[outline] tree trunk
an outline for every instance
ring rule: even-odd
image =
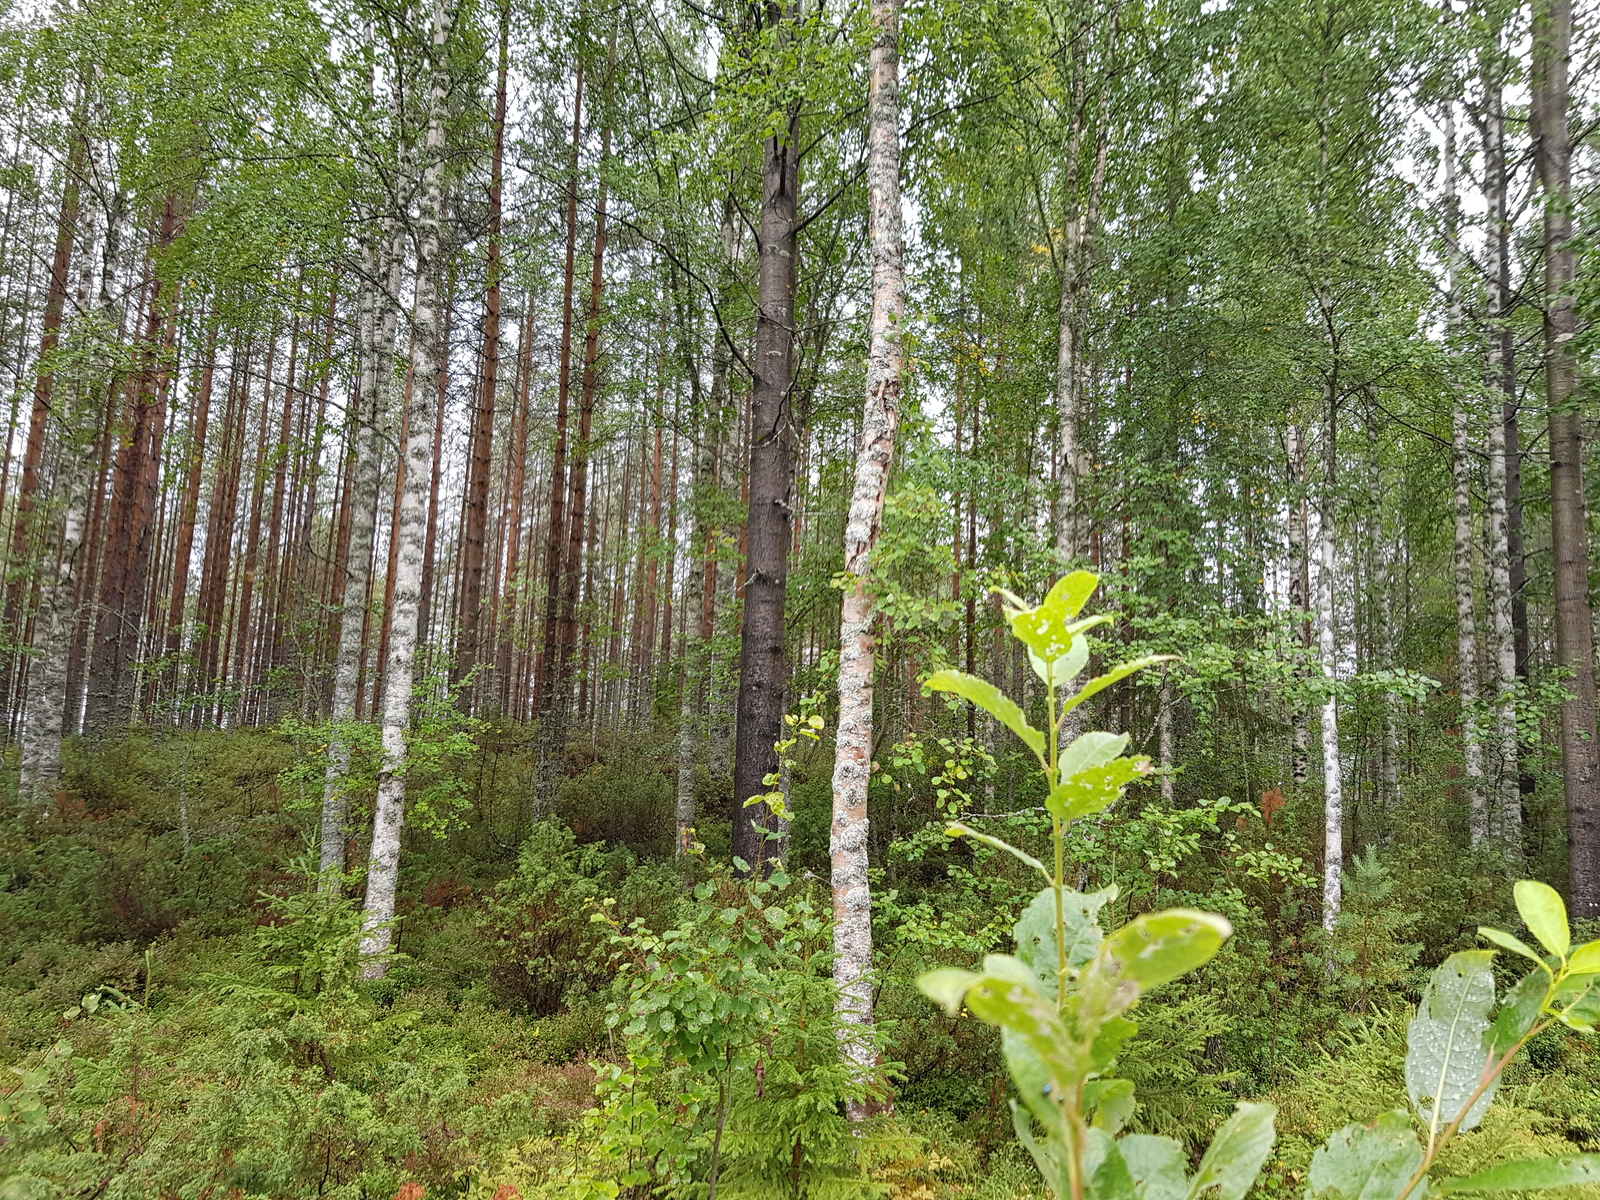
[[[1330,384],[1327,397],[1327,414],[1325,479],[1321,506],[1319,537],[1320,556],[1316,600],[1320,663],[1328,693],[1321,706],[1321,729],[1324,775],[1323,929],[1331,934],[1342,904],[1343,823],[1344,819],[1337,700],[1332,690],[1337,670],[1334,589],[1336,554],[1334,511],[1337,453],[1337,390]]]
[[[343,575],[330,714],[329,744],[320,822],[320,867],[326,888],[338,887],[338,875],[344,871],[348,805],[347,784],[351,758],[350,737],[357,713],[368,618],[374,535],[381,495],[381,430],[394,371],[394,353],[403,244],[398,227],[383,228],[370,237],[363,251],[363,275],[358,311],[360,354],[356,401],[350,419],[350,527],[344,555],[335,566]]]
[[[1310,563],[1306,487],[1306,457],[1305,430],[1298,424],[1290,424],[1285,432],[1289,490],[1288,539],[1289,566],[1288,599],[1295,644],[1295,676],[1303,680],[1308,676],[1311,639]],[[1296,793],[1303,791],[1309,779],[1309,744],[1305,706],[1298,700],[1293,700],[1291,715],[1291,780]]]
[[[52,407],[55,373],[50,359],[57,347],[65,306],[73,246],[76,239],[80,215],[80,180],[84,167],[84,138],[75,136],[66,166],[41,330],[39,363],[34,386],[33,402],[15,506],[11,542],[10,576],[6,586],[4,614],[0,626],[20,641],[23,614],[24,574],[32,557],[30,518],[39,484],[38,475],[43,450],[46,424]],[[0,682],[0,700],[11,695],[12,673],[9,656],[6,661],[7,678]]]
[[[507,95],[508,44],[510,11],[509,0],[503,0],[500,11],[498,63],[489,195],[489,221],[482,368],[466,494],[467,511],[463,529],[462,596],[455,668],[458,679],[470,679],[480,660],[480,628],[482,624],[485,545],[500,346],[500,235],[503,182],[503,153]],[[473,682],[472,694],[482,693],[485,688]],[[476,710],[469,695],[465,698],[468,711]]]
[[[77,619],[78,582],[76,574],[87,506],[87,491],[81,463],[83,455],[70,422],[64,420],[57,453],[58,461],[51,500],[61,508],[61,539],[54,574],[43,581],[33,628],[33,663],[21,732],[19,791],[23,799],[37,805],[48,805],[55,794],[60,781],[62,728],[67,706],[67,663]]]
[[[759,232],[758,314],[752,368],[754,373],[749,450],[744,597],[733,772],[732,854],[754,870],[764,857],[764,813],[743,807],[746,800],[769,790],[763,780],[779,768],[775,744],[782,736],[787,676],[784,628],[793,480],[793,433],[790,393],[793,375],[794,305],[796,276],[799,113],[791,106],[780,129],[765,140]],[[776,9],[770,19],[780,23],[794,18]]]
[[[876,609],[868,578],[880,528],[897,427],[904,363],[901,329],[905,300],[899,161],[898,44],[899,0],[870,0],[869,17],[874,35],[869,68],[867,185],[872,297],[862,428],[844,540],[844,565],[847,581],[841,605],[838,715],[830,850],[834,921],[834,972],[842,1054],[852,1069],[865,1075],[876,1064],[872,1041],[872,940],[867,805],[872,753]],[[873,1106],[857,1100],[848,1106],[853,1121],[866,1116]]]
[[[550,677],[555,667],[559,644],[562,580],[567,531],[566,459],[571,370],[578,196],[584,74],[581,54],[575,68],[572,150],[568,183],[562,322],[558,369],[557,403],[545,556],[545,591],[540,650],[535,662],[532,707],[538,719],[538,745],[534,801],[535,815],[541,815],[552,799],[564,749],[564,697],[554,697]]]
[[[1572,21],[1571,0],[1541,0],[1534,8],[1533,51],[1533,110],[1536,158],[1544,199],[1546,391],[1550,463],[1551,529],[1555,601],[1555,665],[1571,672],[1564,682],[1569,696],[1562,707],[1560,729],[1570,862],[1570,896],[1574,918],[1600,917],[1600,741],[1596,735],[1596,693],[1591,609],[1588,592],[1589,559],[1577,374],[1571,342],[1577,331],[1574,305],[1575,249],[1572,243],[1568,74]]]
[[[389,658],[385,666],[381,732],[382,748],[363,919],[362,953],[367,978],[380,977],[388,968],[382,957],[391,945],[406,786],[404,771],[411,712],[421,573],[435,411],[432,397],[424,386],[412,388],[410,427],[404,443],[405,478],[399,527],[395,533],[400,545],[395,581]],[[431,24],[431,83],[417,228],[416,297],[412,331],[413,374],[423,380],[433,379],[439,368],[439,328],[440,220],[446,108],[449,81],[446,48],[455,14],[451,0],[434,0]]]

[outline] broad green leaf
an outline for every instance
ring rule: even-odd
[[[1090,1127],[1083,1159],[1085,1200],[1135,1200],[1134,1184],[1128,1167],[1114,1138],[1104,1130]]]
[[[1542,966],[1546,965],[1542,956],[1513,935],[1491,927],[1479,927],[1478,932],[1480,937],[1490,941],[1503,948],[1530,959]]]
[[[1396,1110],[1382,1114],[1372,1125],[1350,1124],[1332,1135],[1313,1155],[1308,1174],[1305,1200],[1402,1200],[1405,1186],[1422,1162],[1423,1153],[1407,1113]],[[1427,1189],[1426,1177],[1411,1194],[1413,1200],[1419,1200]]]
[[[1002,1053],[1008,1073],[1021,1098],[1046,1130],[1059,1134],[1062,1124],[1062,1116],[1060,1108],[1054,1099],[1054,1090],[1049,1069],[1031,1043],[1019,1034],[1009,1029],[1002,1029]]]
[[[917,987],[925,995],[943,1007],[949,1015],[954,1016],[959,1013],[968,990],[978,977],[975,973],[955,968],[940,968],[922,974],[917,979]]]
[[[1188,1191],[1188,1200],[1242,1200],[1253,1184],[1274,1143],[1276,1107],[1272,1105],[1240,1102],[1232,1116],[1214,1135]]]
[[[1489,1028],[1488,1014],[1495,998],[1495,985],[1490,967],[1495,951],[1473,950],[1452,954],[1434,973],[1424,993],[1418,1012],[1409,1025],[1405,1077],[1408,1095],[1424,1123],[1438,1129],[1455,1119],[1479,1084],[1487,1058],[1486,1035]],[[1486,1087],[1459,1124],[1462,1132],[1475,1128],[1491,1101],[1495,1086]]]
[[[1535,1191],[1589,1184],[1600,1184],[1600,1155],[1588,1154],[1539,1159],[1504,1162],[1468,1176],[1443,1180],[1438,1186],[1440,1191],[1451,1193],[1502,1191]]]
[[[1054,1002],[1044,995],[1031,968],[1015,957],[1004,955],[985,956],[981,976],[972,983],[966,994],[965,1003],[972,1012],[987,1023],[1011,1030],[1025,1039],[1036,1053],[1055,1084],[1062,1086],[1085,1073],[1081,1052],[1076,1051],[1055,1009]]]
[[[1584,944],[1571,952],[1568,961],[1568,970],[1572,975],[1595,974],[1600,973],[1600,940],[1596,940]]]
[[[1111,1069],[1122,1047],[1137,1031],[1137,1023],[1120,1016],[1114,1016],[1102,1022],[1095,1033],[1090,1049],[1090,1067],[1097,1072]]]
[[[1133,1083],[1125,1079],[1096,1079],[1084,1084],[1083,1105],[1086,1112],[1092,1115],[1095,1127],[1115,1136],[1132,1116],[1136,1106]]]
[[[1069,647],[1063,655],[1048,663],[1042,659],[1029,648],[1027,652],[1032,669],[1041,681],[1059,688],[1064,687],[1082,671],[1088,660],[1089,650],[1087,639],[1080,636],[1073,636]]]
[[[936,672],[924,682],[930,690],[954,693],[978,706],[993,716],[1020,738],[1037,756],[1044,753],[1045,740],[1043,733],[1031,726],[1020,708],[991,683],[963,672],[948,669]]]
[[[979,832],[960,822],[951,822],[945,830],[947,836],[964,836],[1012,855],[1027,865],[1041,872],[1046,878],[1050,878],[1049,872],[1042,862],[1018,848],[998,838]]]
[[[1069,1200],[1070,1193],[1069,1178],[1064,1163],[1056,1160],[1049,1152],[1053,1144],[1049,1141],[1042,1143],[1034,1137],[1029,1111],[1012,1102],[1013,1127],[1019,1142],[1026,1148],[1054,1196],[1059,1200]]]
[[[1121,664],[1107,673],[1090,680],[1075,694],[1061,699],[1060,706],[1063,714],[1074,709],[1093,696],[1125,678],[1154,664],[1175,659],[1175,655],[1152,655]]]
[[[1126,785],[1150,772],[1149,759],[1142,756],[1135,758],[1117,758],[1102,766],[1081,770],[1052,789],[1046,801],[1047,808],[1058,820],[1065,822],[1092,815],[1102,811],[1117,799]]]
[[[1136,1200],[1184,1200],[1188,1193],[1186,1173],[1188,1158],[1181,1145],[1171,1138],[1140,1134],[1132,1134],[1118,1139],[1118,1145],[1133,1181]]]
[[[1528,929],[1550,953],[1565,957],[1570,947],[1570,933],[1565,905],[1560,895],[1547,884],[1531,880],[1523,880],[1516,883],[1513,890],[1516,907]]]
[[[1130,734],[1117,735],[1101,731],[1090,731],[1080,735],[1061,751],[1058,760],[1058,778],[1062,780],[1068,779],[1080,772],[1105,766],[1122,754],[1130,739]]]
[[[1047,887],[1039,892],[1025,909],[1013,929],[1018,957],[1033,968],[1048,994],[1054,996],[1058,969],[1057,948],[1055,934],[1055,888]],[[1086,894],[1062,888],[1061,900],[1067,966],[1074,969],[1081,967],[1091,959],[1103,937],[1097,918],[1099,910],[1116,896],[1116,888],[1112,887],[1098,892]]]
[[[1075,571],[1059,579],[1037,607],[1017,609],[1009,615],[1012,632],[1039,658],[1050,664],[1068,654],[1074,639],[1069,627],[1098,585],[1098,578],[1088,571]]]
[[[1197,968],[1212,957],[1232,931],[1229,921],[1218,915],[1183,909],[1173,909],[1140,916],[1105,939],[1084,977],[1093,974],[1109,987],[1107,1015],[1112,1015],[1132,1005],[1141,994]],[[1090,990],[1087,981],[1080,989],[1087,1003]]]
[[[1525,1036],[1539,1016],[1549,987],[1550,979],[1548,972],[1541,967],[1530,972],[1507,992],[1487,1037],[1487,1054],[1497,1059],[1505,1054]]]
[[[1554,999],[1561,1007],[1561,1022],[1569,1027],[1584,1032],[1592,1032],[1600,1027],[1600,976],[1583,976],[1577,986],[1563,987]]]

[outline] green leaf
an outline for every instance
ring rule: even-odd
[[[1083,1160],[1085,1179],[1084,1200],[1135,1200],[1134,1184],[1128,1167],[1115,1140],[1103,1130],[1091,1127]]]
[[[1212,1138],[1189,1189],[1187,1200],[1242,1200],[1255,1181],[1274,1143],[1276,1107],[1272,1105],[1240,1102],[1234,1113]]]
[[[1058,967],[1055,928],[1055,888],[1048,886],[1039,892],[1025,909],[1013,930],[1019,958],[1033,968],[1048,994],[1054,996]],[[1063,888],[1061,896],[1067,966],[1074,969],[1080,968],[1091,959],[1103,938],[1103,933],[1097,922],[1098,911],[1116,897],[1115,886],[1098,892],[1086,894]]]
[[[1568,961],[1568,972],[1574,975],[1600,974],[1600,938],[1580,946],[1571,952]]]
[[[1090,1067],[1096,1071],[1107,1071],[1112,1067],[1122,1047],[1137,1031],[1137,1023],[1120,1016],[1114,1016],[1101,1023],[1090,1046]]]
[[[1073,635],[1069,626],[1098,586],[1098,577],[1088,571],[1075,571],[1057,580],[1041,603],[1033,608],[1017,607],[1008,614],[1013,634],[1039,658],[1050,664],[1066,655],[1072,647]]]
[[[1308,1174],[1306,1200],[1401,1200],[1406,1184],[1422,1163],[1423,1153],[1407,1113],[1397,1110],[1382,1114],[1372,1125],[1350,1124],[1332,1135],[1313,1155]],[[1413,1195],[1418,1200],[1426,1192],[1427,1182],[1425,1177]]]
[[[1114,1136],[1118,1133],[1132,1116],[1136,1107],[1133,1082],[1125,1079],[1097,1079],[1085,1083],[1083,1093],[1083,1106],[1086,1113],[1092,1114],[1094,1126]]]
[[[1440,1181],[1439,1190],[1449,1193],[1501,1191],[1532,1191],[1600,1183],[1600,1155],[1586,1154],[1501,1163],[1468,1176]]]
[[[1049,880],[1050,874],[1042,862],[1023,851],[998,838],[979,832],[960,822],[952,822],[946,828],[946,836],[964,836],[1012,855],[1027,865],[1039,871]]]
[[[1052,1143],[1048,1141],[1042,1144],[1034,1137],[1029,1112],[1012,1102],[1013,1127],[1019,1142],[1026,1148],[1057,1200],[1067,1200],[1070,1195],[1069,1177],[1064,1162],[1058,1161],[1050,1154]]]
[[[976,705],[993,716],[1020,738],[1037,756],[1044,753],[1045,740],[1043,734],[1029,724],[1021,709],[991,683],[963,672],[948,669],[936,672],[924,682],[930,690],[954,693]]]
[[[1121,664],[1110,671],[1089,681],[1074,695],[1062,699],[1060,703],[1062,714],[1071,711],[1093,696],[1125,678],[1154,664],[1175,659],[1175,655],[1152,655]]]
[[[1119,1139],[1118,1145],[1133,1181],[1136,1200],[1185,1200],[1188,1189],[1186,1174],[1188,1158],[1181,1145],[1171,1138],[1133,1133]]]
[[[1029,1041],[1012,1030],[1002,1029],[1002,1054],[1010,1077],[1020,1097],[1048,1131],[1059,1132],[1062,1124],[1061,1110],[1054,1100],[1054,1092],[1049,1069]]]
[[[1102,766],[1082,770],[1053,788],[1045,804],[1054,817],[1064,822],[1095,814],[1102,811],[1117,799],[1126,785],[1148,774],[1150,769],[1148,757],[1118,758]]]
[[[1478,927],[1479,936],[1503,948],[1528,958],[1542,966],[1546,965],[1542,956],[1513,935],[1491,927]]]
[[[925,995],[943,1007],[949,1015],[954,1016],[959,1013],[968,990],[978,977],[975,973],[955,968],[940,968],[922,974],[917,979],[917,987]]]
[[[1058,779],[1066,780],[1080,772],[1104,766],[1122,754],[1130,739],[1130,734],[1116,735],[1101,731],[1090,731],[1080,735],[1061,751],[1058,761]]]
[[[1039,679],[1058,688],[1064,687],[1082,671],[1088,660],[1089,650],[1087,639],[1080,636],[1073,636],[1069,648],[1062,656],[1048,663],[1033,652],[1031,648],[1027,650],[1030,664]]]
[[[1108,989],[1106,1016],[1123,1011],[1145,993],[1202,965],[1212,957],[1232,931],[1229,921],[1218,915],[1183,909],[1173,909],[1139,916],[1106,939],[1087,971],[1079,992],[1087,1002],[1092,991],[1088,976],[1093,975],[1099,985]]]
[[[1555,999],[1563,1005],[1560,1017],[1563,1024],[1582,1032],[1594,1032],[1600,1025],[1600,977],[1586,975],[1582,980],[1581,986],[1570,991],[1564,987]]]
[[[1452,954],[1434,973],[1424,993],[1418,1012],[1409,1025],[1405,1077],[1408,1094],[1423,1122],[1436,1129],[1456,1118],[1480,1083],[1487,1057],[1486,1037],[1489,1027],[1488,1012],[1495,999],[1495,986],[1490,966],[1495,951],[1473,950]],[[1475,1128],[1491,1101],[1496,1087],[1491,1083],[1476,1100],[1459,1125],[1462,1132]]]
[[[1540,1015],[1549,988],[1550,978],[1548,972],[1541,967],[1530,972],[1507,992],[1487,1036],[1487,1050],[1489,1057],[1500,1058],[1525,1036]]]
[[[1570,947],[1570,933],[1565,905],[1560,895],[1548,885],[1537,881],[1521,880],[1514,885],[1514,899],[1519,913],[1532,934],[1551,953],[1564,957]]]

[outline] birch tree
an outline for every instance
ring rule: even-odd
[[[402,464],[403,478],[398,529],[389,652],[384,668],[381,725],[382,749],[364,908],[361,950],[367,977],[380,977],[387,968],[383,958],[391,943],[398,868],[406,798],[406,742],[411,719],[414,671],[435,418],[434,397],[426,386],[411,389]],[[413,378],[432,381],[439,370],[439,308],[438,279],[446,104],[449,79],[446,52],[455,14],[452,0],[434,0],[431,22],[431,76],[416,236],[416,286],[411,335]]]
[[[899,182],[899,93],[898,60],[899,0],[871,0],[869,15],[874,37],[869,66],[867,187],[872,296],[862,428],[844,537],[846,585],[840,610],[839,715],[834,771],[830,850],[834,919],[834,975],[843,1055],[860,1071],[872,1067],[872,1039],[863,1031],[872,1023],[872,935],[867,843],[867,802],[872,752],[875,607],[869,587],[872,552],[878,540],[897,427],[904,362],[901,327],[905,304],[902,222]],[[852,1104],[852,1120],[865,1115],[865,1106]]]

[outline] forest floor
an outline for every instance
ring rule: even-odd
[[[1016,1145],[994,1037],[975,1021],[945,1018],[910,983],[931,956],[960,962],[1008,932],[988,914],[998,883],[953,861],[927,871],[903,854],[880,890],[878,1010],[897,1077],[895,1116],[877,1123],[869,1146],[840,1144],[828,1062],[783,1019],[748,1044],[727,1044],[728,1079],[650,1072],[649,1035],[670,1058],[672,1037],[630,1027],[626,1009],[641,996],[639,971],[618,973],[653,930],[709,928],[736,885],[702,863],[688,882],[670,857],[671,766],[666,738],[575,754],[556,814],[534,823],[523,810],[528,763],[513,749],[463,775],[453,816],[408,831],[397,959],[382,980],[361,982],[353,966],[358,907],[322,899],[307,864],[314,813],[294,736],[242,731],[189,738],[133,738],[96,756],[75,749],[67,787],[50,810],[7,820],[0,851],[0,1198],[14,1200],[63,1196],[314,1197],[474,1196],[613,1195],[664,1180],[682,1155],[680,1195],[703,1195],[707,1149],[705,1098],[726,1084],[719,1190],[738,1195],[1016,1197],[1043,1194],[1032,1166]],[[1285,915],[1235,895],[1238,948],[1187,986],[1139,1008],[1141,1030],[1120,1064],[1142,1097],[1135,1124],[1199,1147],[1239,1098],[1276,1102],[1281,1138],[1259,1194],[1297,1193],[1313,1146],[1340,1124],[1404,1104],[1405,1026],[1421,972],[1464,938],[1371,925],[1348,935],[1340,980],[1298,960]],[[1452,1146],[1451,1171],[1518,1154],[1600,1151],[1600,1052],[1574,1034],[1548,1033],[1513,1072],[1484,1125]],[[821,822],[803,819],[796,833],[794,878],[781,897],[794,938],[772,940],[758,977],[799,982],[772,1002],[789,1014],[816,973],[803,913],[827,911],[817,874]],[[1376,881],[1377,910],[1397,912],[1416,902],[1400,869]],[[702,830],[709,861],[726,847],[726,822]],[[823,794],[801,781],[797,812]]]

